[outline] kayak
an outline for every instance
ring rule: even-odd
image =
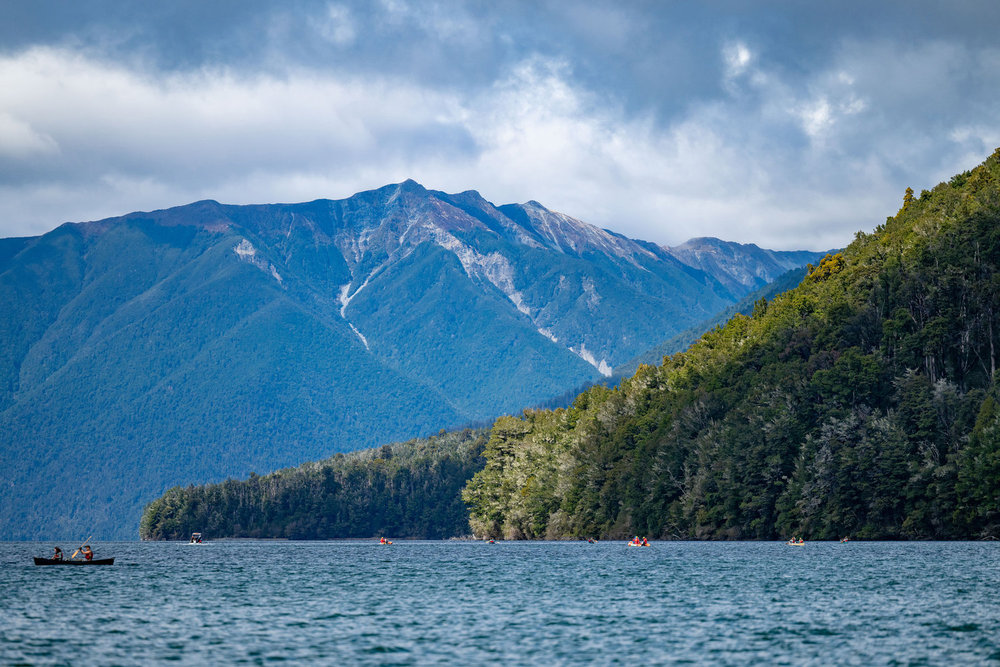
[[[88,560],[59,560],[37,557],[33,557],[34,565],[68,565],[72,566],[89,565],[112,565],[116,559],[112,558]]]

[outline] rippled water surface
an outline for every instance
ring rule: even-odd
[[[50,554],[53,543],[0,543],[0,664],[65,664],[234,663],[296,662],[396,664],[453,663],[552,664],[630,662],[744,664],[907,664],[1000,663],[1000,543],[811,543],[799,548],[777,543],[656,543],[650,548],[626,548],[623,543],[557,543],[397,542],[389,547],[367,542],[217,542],[200,545],[177,543],[97,543],[97,557],[116,556],[111,567],[35,567],[30,556]]]

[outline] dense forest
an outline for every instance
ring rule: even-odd
[[[526,411],[522,418],[505,417],[495,421],[485,452],[487,463],[464,490],[475,534],[510,538],[619,537],[639,533],[659,538],[768,539],[795,534],[819,540],[842,537],[894,539],[1000,537],[1000,409],[995,376],[1000,342],[1000,148],[984,164],[918,195],[907,189],[901,210],[870,234],[859,232],[849,247],[820,261],[796,289],[758,303],[750,317],[738,315],[659,367],[644,365],[618,388],[592,387],[568,409]]]
[[[139,528],[142,540],[185,539],[193,532],[202,532],[207,538],[232,537],[310,539],[386,536],[435,539],[469,534],[468,513],[459,496],[463,486],[483,464],[481,454],[488,435],[483,430],[465,430],[347,454],[337,454],[328,459],[240,481],[230,480],[217,484],[173,488],[145,508]]]
[[[870,234],[859,232],[851,245],[811,266],[798,288],[757,302],[750,316],[738,314],[659,366],[643,365],[617,388],[591,386],[566,409],[535,409],[496,420],[490,431],[465,431],[335,458],[244,481],[172,490],[146,508],[141,531],[145,539],[179,538],[197,530],[214,535],[311,538],[379,535],[441,537],[468,534],[512,539],[647,536],[664,539],[771,539],[794,534],[816,539],[1000,538],[1000,398],[995,381],[1000,337],[1000,148],[983,164],[918,195],[907,189],[901,210]]]

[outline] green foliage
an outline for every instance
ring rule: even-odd
[[[997,407],[996,369],[1000,338],[1000,148],[985,163],[915,198],[909,188],[900,212],[871,234],[861,234],[842,252],[826,256],[795,289],[756,304],[750,316],[738,315],[659,367],[642,366],[615,390],[593,388],[567,410],[535,411],[499,422],[486,452],[486,465],[464,489],[476,534],[512,537],[624,536],[637,533],[660,537],[772,539],[794,533],[812,538],[946,538],[1000,536],[1000,411]]]
[[[186,539],[193,532],[203,532],[209,539],[224,537],[319,539],[389,535],[404,538],[440,539],[468,534],[468,514],[460,499],[460,489],[483,464],[482,453],[487,435],[482,431],[467,430],[351,453],[261,476],[254,474],[244,481],[228,480],[218,484],[172,488],[145,508],[140,524],[140,536],[147,540]]]

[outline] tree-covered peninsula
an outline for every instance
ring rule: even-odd
[[[758,304],[751,317],[738,315],[659,367],[643,366],[615,390],[597,386],[580,395],[569,410],[528,411],[522,417],[497,419],[485,452],[487,463],[463,491],[476,534],[514,538],[558,538],[589,535],[620,537],[637,533],[661,538],[768,539],[795,534],[813,538],[955,538],[1000,536],[1000,411],[996,375],[1000,342],[1000,148],[985,163],[918,196],[908,189],[899,212],[870,234],[860,233],[848,248],[819,262],[796,289]]]
[[[433,539],[468,534],[468,514],[460,495],[462,487],[483,464],[482,451],[487,438],[483,430],[466,430],[345,454],[264,475],[251,475],[249,480],[173,488],[146,507],[139,526],[142,540],[187,539],[192,532],[201,532],[210,538],[223,537],[321,539],[383,535]]]

